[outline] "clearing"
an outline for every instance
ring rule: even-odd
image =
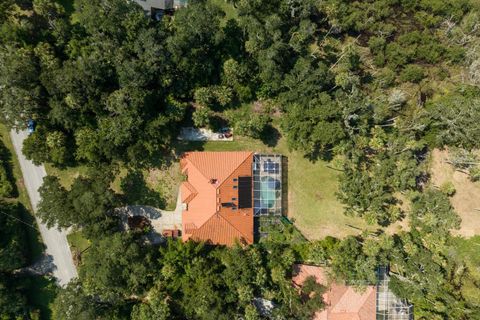
[[[455,185],[456,193],[449,199],[456,211],[462,219],[461,228],[453,231],[453,234],[469,237],[480,234],[480,183],[470,181],[468,175],[459,171],[456,171],[454,167],[446,162],[448,158],[448,149],[444,150],[434,149],[431,155],[431,182],[434,187],[439,187],[446,182],[451,182]]]
[[[307,159],[299,152],[289,150],[285,139],[281,136],[274,145],[270,141],[266,144],[261,141],[236,135],[233,142],[210,141],[206,142],[178,142],[177,153],[188,151],[236,151],[247,150],[256,152],[275,153],[281,154],[288,159],[288,172],[287,176],[288,188],[288,211],[287,216],[294,221],[296,227],[310,240],[321,239],[327,236],[342,237],[359,233],[366,228],[373,229],[377,226],[368,226],[364,220],[360,218],[344,216],[344,207],[337,199],[335,194],[338,189],[338,176],[340,172],[332,167],[328,162],[318,160],[314,162]]]

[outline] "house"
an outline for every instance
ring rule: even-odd
[[[164,13],[169,12],[173,12],[173,10],[187,5],[187,0],[133,0],[143,8],[143,10],[153,18],[157,20],[160,20],[164,14]]]
[[[375,286],[368,286],[362,291],[356,291],[353,287],[329,281],[324,267],[315,266],[300,264],[294,265],[292,282],[297,286],[301,286],[309,276],[315,277],[317,283],[324,285],[327,289],[323,297],[326,307],[325,309],[316,313],[313,319],[318,320],[372,320],[376,319],[376,293],[377,291]]]
[[[189,152],[184,154],[180,162],[182,173],[187,177],[181,185],[181,194],[183,207],[182,216],[182,238],[184,242],[190,239],[197,241],[205,241],[212,244],[231,245],[237,241],[247,244],[252,244],[254,240],[253,190],[252,171],[254,153],[250,152]]]
[[[388,267],[379,267],[376,272],[377,278],[377,284],[366,286],[365,290],[356,291],[353,287],[346,285],[333,282],[328,279],[325,267],[300,264],[293,265],[293,276],[292,280],[295,286],[300,287],[308,277],[312,276],[316,279],[317,283],[324,285],[328,290],[324,293],[323,299],[327,307],[323,310],[316,313],[313,320],[413,320],[413,305],[407,301],[396,296],[389,288],[390,275]]]

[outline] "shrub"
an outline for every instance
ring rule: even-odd
[[[470,176],[470,180],[474,182],[479,181],[480,181],[480,166],[476,166],[472,168],[469,171]]]
[[[7,165],[2,161],[0,159],[0,197],[11,197],[13,192],[13,186],[10,180],[9,179],[5,165]]]
[[[400,80],[403,82],[409,82],[416,83],[420,82],[423,78],[425,78],[424,70],[421,66],[415,65],[407,65],[401,73],[400,76]]]
[[[209,107],[210,105],[214,103],[215,98],[214,93],[212,89],[208,87],[203,87],[196,89],[194,93],[194,98],[195,102],[201,106],[205,107]]]
[[[440,191],[446,195],[448,196],[452,196],[455,194],[456,190],[454,184],[450,181],[443,183],[440,187]]]
[[[261,137],[262,133],[270,122],[270,117],[265,114],[260,114],[253,117],[249,116],[239,119],[234,122],[235,133],[241,135],[252,137],[257,139]]]
[[[196,108],[194,112],[193,111],[192,119],[194,123],[195,126],[200,128],[203,127],[210,127],[211,121],[210,121],[213,115],[213,114],[212,110],[207,107],[203,106]]]

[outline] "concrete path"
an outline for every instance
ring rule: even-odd
[[[67,240],[65,231],[60,231],[55,228],[49,229],[36,217],[37,222],[42,238],[46,248],[44,260],[51,262],[49,268],[53,275],[61,286],[65,286],[72,279],[77,277],[77,272],[73,262],[72,255]],[[26,159],[22,152],[23,141],[28,135],[26,131],[19,131],[18,133],[13,130],[10,133],[15,150],[19,161],[25,184],[34,212],[37,212],[37,206],[40,200],[39,188],[42,184],[46,173],[44,166],[36,166],[30,161]]]
[[[213,132],[212,130],[204,128],[186,127],[181,127],[180,135],[176,138],[179,140],[194,141],[234,141],[233,135],[228,138],[219,132]]]
[[[150,220],[153,231],[149,236],[150,241],[155,244],[162,242],[162,234],[165,229],[175,229],[182,230],[182,214],[183,206],[180,189],[178,192],[176,207],[174,211],[167,211],[148,206],[136,205],[131,205],[117,209],[122,217],[122,222],[126,227],[127,221],[127,217],[132,216],[142,216],[147,218]]]

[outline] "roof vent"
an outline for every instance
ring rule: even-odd
[[[217,184],[218,179],[217,181],[217,179],[213,179],[213,178],[209,180],[209,183],[212,184]]]

